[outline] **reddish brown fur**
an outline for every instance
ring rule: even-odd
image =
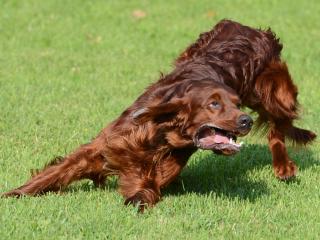
[[[126,199],[126,203],[139,203],[143,210],[143,203],[152,206],[160,200],[160,190],[174,180],[186,163],[189,157],[197,149],[192,138],[200,125],[209,121],[229,131],[237,131],[237,120],[242,113],[235,107],[239,102],[239,96],[243,104],[259,113],[258,126],[269,126],[268,140],[273,159],[273,164],[276,176],[284,180],[295,175],[297,168],[288,156],[285,146],[285,136],[299,143],[307,144],[317,136],[312,132],[294,127],[291,122],[298,117],[297,108],[297,89],[291,79],[286,64],[279,59],[282,46],[270,30],[264,31],[247,27],[225,19],[215,26],[211,31],[201,34],[199,39],[182,53],[176,62],[176,68],[151,86],[116,120],[109,125],[90,143],[82,146],[73,153],[47,166],[41,171],[35,171],[33,177],[24,185],[3,195],[7,196],[35,195],[51,191],[60,191],[73,181],[87,178],[93,180],[96,185],[102,185],[109,175],[119,175],[119,190]],[[224,107],[218,111],[212,111],[207,107],[214,95],[220,99]],[[229,87],[235,90],[237,95]]]
[[[235,92],[227,87],[215,82],[211,79],[195,80],[188,79],[188,72],[182,70],[178,74],[168,75],[150,87],[116,120],[110,124],[90,143],[82,146],[73,153],[63,158],[57,158],[50,163],[41,171],[35,170],[31,179],[22,186],[4,194],[4,196],[36,195],[51,191],[59,191],[74,181],[86,178],[92,180],[97,185],[102,185],[108,176],[119,175],[119,191],[126,199],[125,203],[139,204],[141,211],[145,204],[151,206],[160,200],[160,190],[176,178],[186,164],[189,157],[197,149],[194,143],[194,137],[197,129],[205,123],[209,122],[229,131],[239,131],[238,121],[239,117],[245,115],[237,107],[240,101]],[[215,100],[219,100],[222,106],[220,110],[213,110],[209,105]],[[245,134],[251,129],[247,129],[241,134]]]
[[[280,54],[282,47],[275,35],[270,29],[265,31],[248,27],[229,20],[223,20],[216,25],[211,31],[201,34],[198,40],[184,51],[176,61],[176,65],[179,66],[193,62],[198,66],[194,67],[194,77],[206,72],[210,75],[216,74],[215,80],[223,83],[234,89],[239,95],[244,105],[259,113],[259,117],[257,123],[258,128],[265,127],[269,129],[268,137],[270,149],[272,153],[274,170],[277,177],[281,179],[287,179],[296,175],[297,168],[292,160],[288,156],[285,145],[285,137],[299,144],[306,144],[315,139],[316,134],[310,131],[298,128],[292,125],[293,120],[298,118],[297,88],[294,84],[288,71],[287,65],[280,58]]]

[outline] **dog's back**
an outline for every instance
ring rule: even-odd
[[[176,61],[176,65],[186,60],[206,55],[211,52],[219,53],[219,59],[227,62],[238,61],[244,57],[243,54],[245,52],[247,56],[247,60],[254,59],[259,62],[264,63],[271,61],[271,59],[279,59],[282,48],[282,45],[279,40],[271,30],[270,28],[265,31],[252,28],[230,20],[222,20],[210,31],[200,34],[199,38],[182,53]],[[259,68],[263,68],[263,66],[255,66]],[[233,54],[227,54],[231,52]]]

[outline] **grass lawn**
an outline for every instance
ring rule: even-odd
[[[67,154],[80,144],[87,142],[99,132],[102,127],[115,118],[152,82],[157,80],[160,71],[169,72],[174,58],[203,31],[209,30],[219,19],[228,18],[256,27],[272,27],[284,44],[283,56],[300,91],[299,98],[301,105],[302,118],[297,125],[320,133],[319,116],[320,40],[320,4],[318,0],[300,1],[259,1],[249,0],[239,1],[205,0],[166,1],[160,0],[122,1],[1,0],[0,16],[0,193],[21,185],[29,178],[29,170],[41,167],[54,156]],[[106,189],[95,189],[89,180],[73,184],[63,195],[49,194],[43,197],[16,199],[0,199],[0,239],[320,239],[320,145],[318,140],[307,149],[290,148],[289,152],[300,168],[297,180],[287,183],[281,182],[274,178],[266,139],[252,134],[242,140],[247,144],[240,153],[232,157],[216,156],[209,152],[199,151],[192,158],[179,181],[166,189],[163,194],[163,200],[154,208],[141,215],[132,207],[124,207],[122,197],[116,192],[116,179],[111,179]]]

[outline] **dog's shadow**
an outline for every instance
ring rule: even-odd
[[[267,172],[270,179],[274,179],[273,175],[273,171],[271,163],[271,153],[266,145],[251,144],[244,147],[239,154],[229,157],[216,155],[208,151],[202,151],[195,154],[190,160],[187,166],[178,178],[161,192],[163,196],[174,196],[192,193],[203,195],[215,194],[217,196],[225,197],[233,199],[236,198],[253,202],[258,198],[269,193],[266,181],[266,176],[260,175]],[[320,164],[314,157],[311,151],[305,148],[296,150],[289,148],[289,155],[296,163],[301,171]],[[80,185],[71,187],[66,191],[91,191],[95,189],[92,183],[87,182]],[[117,187],[117,182],[116,178],[111,178],[103,188],[105,190],[109,190],[114,191]],[[284,182],[279,181],[279,184],[299,183],[300,179],[299,176],[292,180]],[[263,168],[267,168],[267,171],[262,171]]]
[[[261,145],[253,144],[243,148],[239,154],[231,157],[219,156],[208,153],[201,153],[195,156],[191,161],[187,168],[183,171],[180,178],[164,190],[164,195],[181,195],[189,193],[194,193],[202,195],[208,195],[213,193],[217,196],[253,201],[260,197],[269,193],[264,173],[267,172],[271,179],[273,179],[272,159],[270,151],[266,145]],[[313,156],[312,152],[305,148],[297,150],[289,148],[289,155],[296,163],[301,171],[315,165],[320,164]],[[301,178],[297,177],[289,181],[283,182],[279,182],[279,184],[299,183]],[[267,171],[261,171],[263,168],[268,168]]]

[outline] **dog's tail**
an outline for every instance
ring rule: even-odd
[[[296,127],[292,125],[289,128],[285,129],[284,133],[287,138],[291,140],[295,143],[305,145],[312,142],[316,137],[317,136],[314,132]]]
[[[302,145],[306,145],[310,143],[316,139],[317,135],[313,132],[312,131],[300,128],[297,127],[292,124],[292,119],[282,119],[279,121],[270,125],[270,120],[267,119],[262,116],[259,116],[255,123],[255,131],[258,132],[258,131],[264,135],[268,134],[269,131],[271,126],[276,127],[278,131],[282,133],[286,138],[294,144]]]
[[[293,126],[293,121],[299,118],[297,96],[298,93],[297,88],[294,84],[289,73],[287,66],[284,62],[275,60],[270,62],[270,63],[258,77],[255,83],[255,90],[260,98],[265,110],[261,112],[257,121],[257,128],[261,128],[266,130],[265,133],[269,132],[270,125],[275,128],[295,144],[305,145],[311,142],[316,138],[316,134],[310,131]]]
[[[103,182],[105,180],[105,176],[101,175],[104,163],[103,158],[101,155],[95,153],[90,145],[84,145],[76,151],[68,156],[55,158],[52,162],[45,166],[43,170],[36,170],[32,171],[32,178],[23,185],[17,188],[3,194],[2,197],[18,197],[24,195],[32,195],[30,196],[39,195],[51,191],[57,192],[64,188],[72,182],[84,178],[88,178],[94,180],[95,184]]]

